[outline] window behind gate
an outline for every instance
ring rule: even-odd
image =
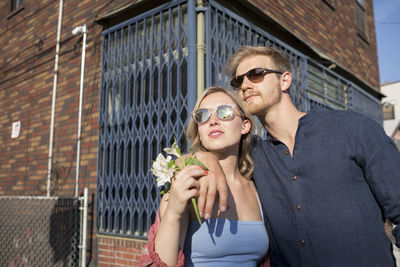
[[[151,165],[151,160],[154,160],[161,149],[172,144],[175,136],[184,147],[184,127],[189,113],[188,106],[188,32],[187,23],[188,19],[187,4],[175,2],[167,6],[163,6],[103,32],[103,49],[99,139],[96,226],[98,233],[132,236],[144,238],[149,227],[154,219],[159,200],[158,190],[152,176],[148,171]]]

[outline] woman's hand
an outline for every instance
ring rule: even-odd
[[[172,178],[171,187],[169,191],[169,195],[168,202],[164,217],[166,216],[170,217],[167,219],[179,220],[182,216],[185,211],[188,201],[192,198],[198,196],[199,192],[200,184],[198,180],[202,176],[206,175],[205,171],[199,166],[195,165],[191,165],[184,168],[174,177]]]

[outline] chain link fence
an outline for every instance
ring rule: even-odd
[[[10,267],[19,266],[79,266],[80,208],[80,200],[76,198],[46,197],[23,197],[1,196],[0,201],[0,266]]]

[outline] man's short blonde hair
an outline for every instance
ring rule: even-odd
[[[286,72],[292,72],[291,66],[289,61],[286,56],[283,55],[280,50],[270,47],[260,46],[254,47],[256,46],[247,46],[247,45],[239,48],[232,56],[229,60],[225,67],[225,72],[232,78],[236,76],[236,71],[238,66],[244,59],[252,56],[259,55],[270,57],[274,65],[270,67],[283,73]]]

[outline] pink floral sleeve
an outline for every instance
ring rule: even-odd
[[[142,267],[151,266],[164,267],[168,267],[159,257],[159,256],[155,250],[155,239],[160,223],[159,210],[158,210],[154,224],[151,226],[148,235],[148,243],[143,249],[141,255],[140,262],[139,266]],[[174,266],[177,267],[183,267],[187,266],[184,257],[183,251],[181,249],[179,252],[178,259],[178,263]]]

